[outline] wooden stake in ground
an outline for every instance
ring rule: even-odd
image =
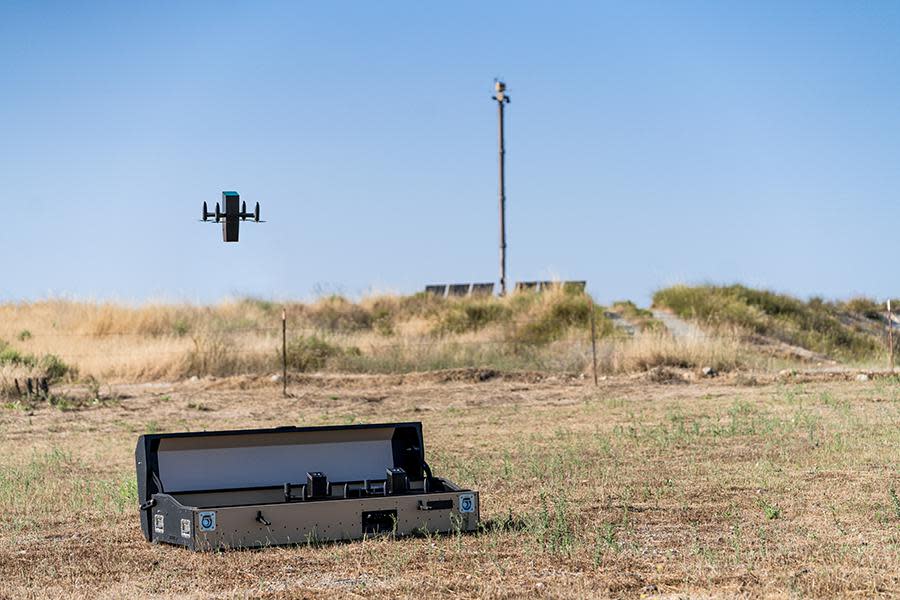
[[[286,345],[286,308],[283,307],[282,314],[282,361],[283,371],[282,375],[283,391],[283,396],[287,398],[287,368]]]
[[[887,316],[888,338],[890,361],[890,369],[893,374],[894,368],[894,355],[893,332],[893,325],[891,305],[891,300],[887,299]]]
[[[593,375],[595,386],[598,386],[597,364],[596,345],[595,309],[593,301],[591,298],[590,307],[591,342],[592,347],[593,369]]]

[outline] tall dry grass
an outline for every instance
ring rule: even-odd
[[[628,340],[618,340],[603,344],[598,351],[598,368],[607,373],[624,373],[648,370],[657,367],[668,367],[692,369],[708,367],[721,372],[760,365],[760,359],[754,355],[739,337],[730,335],[715,335],[677,339],[663,332],[654,331]]]
[[[591,363],[590,328],[592,310],[598,336],[601,371],[614,373],[642,370],[660,365],[693,367],[709,365],[722,370],[747,364],[737,340],[716,336],[704,341],[680,342],[652,329],[634,340],[622,339],[599,306],[595,306],[588,295],[568,293],[561,288],[547,293],[516,293],[503,298],[438,298],[422,294],[410,296],[373,296],[354,302],[334,295],[313,302],[281,304],[250,298],[203,306],[187,304],[149,304],[138,306],[57,300],[0,304],[0,339],[18,352],[37,357],[54,354],[72,368],[72,376],[107,381],[173,380],[192,376],[278,373],[281,368],[281,311],[284,306],[288,321],[288,359],[290,370],[393,373],[464,367],[485,367],[503,370],[534,370],[575,373],[584,372]]]

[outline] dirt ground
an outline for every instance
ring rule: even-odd
[[[714,378],[687,383],[655,383],[644,377],[607,378],[597,388],[588,380],[458,371],[419,376],[311,376],[290,384],[290,398],[282,398],[280,384],[264,379],[204,380],[99,388],[59,390],[57,406],[8,404],[0,410],[0,598],[132,598],[149,596],[198,598],[393,597],[575,598],[594,597],[847,597],[900,596],[900,385],[895,377],[857,381],[843,376]],[[133,451],[137,436],[144,432],[393,421],[423,421],[427,459],[437,474],[481,491],[483,531],[471,534],[195,554],[176,547],[146,544],[140,533],[134,487]]]

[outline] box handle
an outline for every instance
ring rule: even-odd
[[[452,499],[448,499],[444,500],[436,500],[426,501],[420,500],[418,503],[418,510],[443,510],[452,509],[453,505]]]

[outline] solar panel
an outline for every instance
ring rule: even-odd
[[[448,296],[463,297],[468,295],[470,290],[471,284],[450,284],[448,287]]]
[[[563,288],[565,292],[574,293],[584,293],[586,289],[586,281],[567,281],[563,283]]]
[[[535,281],[528,281],[524,282],[517,282],[515,288],[516,291],[538,291],[539,287],[539,282]]]
[[[549,292],[555,289],[559,284],[559,282],[553,281],[540,281],[540,292]]]
[[[471,287],[471,296],[489,296],[493,294],[494,287],[494,283],[474,283]]]
[[[425,293],[431,295],[442,297],[446,295],[447,288],[447,284],[441,284],[439,285],[427,285],[425,288]]]

